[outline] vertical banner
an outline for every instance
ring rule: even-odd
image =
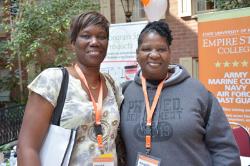
[[[136,59],[136,55],[137,43],[138,37],[141,31],[145,26],[148,23],[144,21],[140,22],[126,23],[117,24],[113,24],[110,26],[109,33],[109,44],[106,58],[105,59],[101,66],[101,71],[104,72],[108,73],[119,83],[121,83],[127,80],[132,80],[139,67],[137,64]]]
[[[215,20],[200,21],[198,24],[198,37],[199,59],[199,79],[217,98],[224,110],[229,121],[239,123],[244,126],[249,130],[250,126],[250,54],[250,15],[236,18],[226,18]],[[216,18],[216,14],[212,16]],[[234,14],[229,15],[232,17]]]

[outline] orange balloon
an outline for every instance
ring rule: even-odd
[[[141,0],[142,4],[145,6],[147,6],[150,0]]]

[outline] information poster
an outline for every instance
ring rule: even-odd
[[[229,121],[239,123],[244,126],[249,130],[250,126],[250,63],[249,65],[250,57],[250,16],[246,16],[242,17],[222,19],[220,20],[199,22],[198,27],[198,37],[199,59],[199,78],[204,85],[216,96],[223,108]]]
[[[135,74],[137,71],[139,67],[137,64],[136,59],[136,50],[138,45],[137,43],[138,37],[141,31],[145,26],[148,23],[144,21],[142,22],[123,23],[121,24],[113,24],[110,26],[109,35],[109,44],[106,58],[105,59],[101,66],[101,71],[104,72],[109,73],[114,79],[120,83],[124,82],[124,81],[133,79]]]

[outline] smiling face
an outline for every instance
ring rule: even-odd
[[[102,27],[98,25],[90,25],[80,31],[77,36],[76,39],[75,43],[73,43],[74,49],[77,57],[77,61],[83,65],[87,67],[100,67],[101,62],[103,61],[106,55],[108,44],[108,35],[105,29]]]
[[[149,32],[145,34],[144,35],[141,44],[137,50],[137,60],[138,62],[141,67],[143,76],[147,79],[154,80],[163,80],[166,76],[168,72],[168,68],[170,61],[170,49],[165,37],[163,37],[156,32]]]

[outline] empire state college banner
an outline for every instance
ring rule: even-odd
[[[198,37],[199,59],[199,78],[202,83],[216,96],[223,108],[229,121],[239,123],[244,126],[249,130],[250,126],[250,61],[250,15],[248,16],[208,21],[202,21],[198,23]]]

